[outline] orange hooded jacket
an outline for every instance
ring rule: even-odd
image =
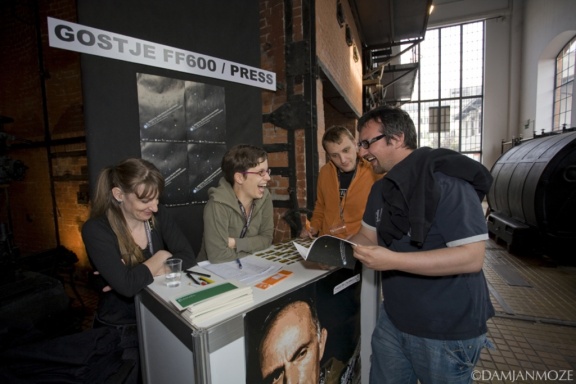
[[[383,175],[375,174],[370,163],[362,158],[358,158],[358,164],[356,173],[349,186],[345,196],[340,203],[339,185],[337,168],[331,161],[324,165],[320,170],[317,183],[317,197],[312,217],[310,220],[310,226],[319,230],[318,237],[330,233],[330,228],[336,225],[340,222],[340,208],[342,207],[344,222],[346,226],[346,232],[336,236],[345,238],[358,232],[361,226],[361,222],[369,193],[374,182],[382,177]]]

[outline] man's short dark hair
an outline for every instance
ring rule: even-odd
[[[404,146],[410,149],[417,149],[417,136],[414,122],[408,113],[400,108],[387,105],[383,105],[366,112],[358,121],[357,126],[359,133],[369,121],[374,120],[380,124],[379,132],[386,135],[385,139],[389,144],[392,137],[402,134],[404,135]]]

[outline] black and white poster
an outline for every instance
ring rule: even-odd
[[[226,121],[225,92],[223,87],[147,74],[137,73],[137,79],[141,151],[142,157],[156,165],[165,177],[166,187],[161,201],[168,206],[172,206],[203,203],[208,199],[207,191],[209,187],[216,186],[221,175],[220,164],[226,149]]]

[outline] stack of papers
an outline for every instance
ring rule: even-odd
[[[257,282],[261,281],[265,278],[275,274],[282,268],[282,266],[262,259],[252,258],[242,258],[241,260],[242,268],[240,268],[238,263],[234,261],[216,264],[209,264],[202,265],[203,268],[227,280],[234,280],[247,285],[251,285]]]
[[[171,300],[174,305],[180,310],[183,310],[183,316],[191,321],[203,321],[224,313],[232,309],[243,305],[253,303],[253,298],[252,287],[248,286],[240,287],[232,283],[226,282],[218,285],[212,285],[203,289]]]

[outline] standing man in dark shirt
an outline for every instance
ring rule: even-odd
[[[375,183],[369,196],[360,231],[352,240],[361,245],[355,246],[354,256],[367,267],[381,271],[383,302],[372,338],[371,384],[423,382],[427,384],[472,383],[472,371],[484,347],[489,345],[486,322],[494,313],[482,268],[488,235],[481,202],[492,181],[489,171],[479,163],[456,152],[446,149],[416,148],[417,138],[414,125],[409,115],[399,108],[384,106],[368,112],[358,121],[360,155],[370,162],[376,172],[386,172],[386,177]]]

